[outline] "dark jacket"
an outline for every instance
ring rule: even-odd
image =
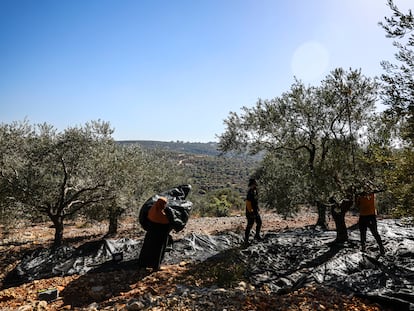
[[[248,191],[246,199],[246,214],[258,214],[259,210],[258,201],[258,196],[257,189],[251,188]]]

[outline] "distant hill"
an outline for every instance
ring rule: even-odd
[[[218,142],[206,142],[208,143],[196,142],[170,141],[170,142],[161,141],[142,140],[122,140],[117,143],[124,144],[138,144],[146,149],[155,150],[162,150],[181,153],[186,153],[195,155],[218,156],[220,155],[220,153],[217,148],[218,148]],[[256,161],[262,159],[263,153],[260,153],[256,155],[239,154],[234,152],[230,152],[223,155],[226,157],[235,158],[240,158],[254,160]]]
[[[216,142],[201,143],[174,141],[169,142],[157,141],[129,140],[131,141],[117,141],[121,144],[138,144],[143,148],[149,150],[168,152],[170,160],[174,161],[184,168],[193,180],[195,185],[200,191],[204,192],[225,188],[229,188],[241,193],[245,193],[246,184],[248,179],[254,171],[258,163],[259,156],[250,156],[230,153],[219,157],[220,153],[217,149],[218,145]]]
[[[145,148],[150,149],[159,149],[166,150],[174,152],[187,153],[198,155],[202,155],[217,156],[221,153],[217,150],[218,144],[215,142],[202,143],[194,142],[170,141],[172,142],[157,141],[145,140],[126,140],[124,141],[117,141],[121,144],[138,144]]]

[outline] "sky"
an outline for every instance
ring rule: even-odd
[[[308,85],[317,85],[336,67],[359,69],[368,77],[380,76],[384,72],[379,62],[385,60],[393,61],[396,50],[378,23],[392,13],[384,0],[103,0],[0,0],[0,123],[28,120],[31,124],[48,123],[60,130],[98,119],[109,122],[114,131],[113,137],[117,140],[146,140],[202,142],[216,141],[225,130],[224,120],[233,112],[240,113],[242,107],[253,107],[258,99],[272,99],[289,90],[295,77]],[[402,11],[414,8],[414,0],[394,0]]]

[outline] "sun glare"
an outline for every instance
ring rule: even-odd
[[[309,41],[302,44],[297,48],[293,54],[291,62],[291,66],[293,75],[304,82],[312,82],[322,77],[328,67],[329,63],[329,53],[327,49],[320,43],[316,41]]]

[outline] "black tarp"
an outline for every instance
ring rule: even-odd
[[[148,230],[147,219],[148,212],[151,207],[160,197],[164,197],[168,199],[166,213],[171,225],[172,229],[178,232],[183,230],[188,221],[192,207],[192,202],[187,200],[186,199],[188,195],[191,190],[191,185],[186,184],[184,185],[180,185],[174,188],[169,189],[153,196],[146,201],[141,208],[139,212],[139,221],[144,230]]]
[[[5,288],[25,283],[37,279],[49,278],[55,276],[62,276],[76,274],[85,274],[89,272],[98,270],[100,271],[126,268],[129,269],[138,269],[137,261],[142,245],[143,240],[137,240],[125,238],[121,239],[107,239],[87,243],[77,248],[63,246],[55,250],[44,248],[40,248],[30,253],[26,254],[22,260],[12,272],[8,274],[3,283]],[[164,260],[165,264],[171,264],[178,263],[182,261],[201,261],[221,251],[235,246],[240,244],[240,237],[235,234],[230,233],[217,236],[203,235],[197,235],[193,234],[174,242],[170,249],[167,252]],[[114,262],[112,255],[117,253],[123,253],[123,261],[120,263]]]
[[[360,250],[359,230],[349,231],[349,241],[339,245],[330,243],[335,239],[336,233],[332,231],[320,231],[309,228],[293,229],[278,233],[268,233],[263,242],[251,246],[242,251],[241,254],[250,267],[249,277],[254,286],[267,285],[273,292],[282,293],[302,287],[307,284],[318,283],[334,287],[340,290],[362,296],[406,310],[414,307],[414,227],[403,221],[389,219],[378,221],[378,230],[383,240],[386,251],[385,256],[380,256],[378,247],[372,236],[368,231],[368,250],[363,254]]]
[[[386,250],[385,256],[380,256],[377,244],[369,232],[367,238],[367,253],[362,253],[360,249],[358,229],[349,231],[349,241],[341,245],[331,244],[337,234],[333,231],[321,231],[308,228],[289,229],[279,232],[267,232],[263,241],[254,243],[248,247],[242,249],[242,236],[230,232],[217,235],[200,235],[192,234],[174,242],[170,251],[166,253],[164,264],[171,264],[183,261],[191,262],[202,261],[226,249],[239,248],[239,256],[248,266],[248,278],[252,284],[259,287],[265,285],[275,293],[285,293],[313,283],[318,283],[334,287],[340,290],[375,300],[383,304],[388,303],[401,310],[410,310],[414,304],[414,228],[401,220],[378,220],[378,228]],[[103,240],[86,244],[78,248],[63,247],[54,252],[48,249],[40,249],[26,255],[18,266],[7,277],[4,283],[4,288],[37,279],[60,275],[82,274],[99,269],[138,269],[136,261],[143,241],[128,239],[118,240]],[[122,252],[124,257],[122,263],[113,263],[111,253]]]

